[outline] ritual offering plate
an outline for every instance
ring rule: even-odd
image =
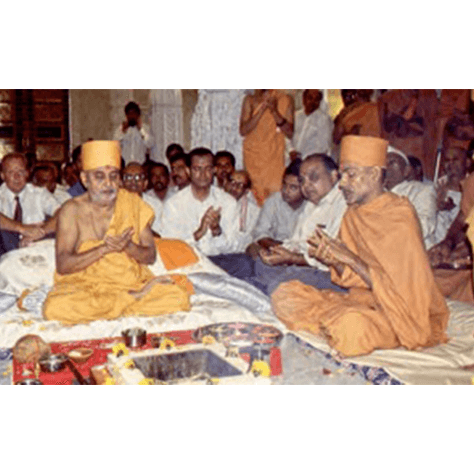
[[[116,385],[166,385],[185,384],[196,385],[207,384],[211,385],[226,384],[270,384],[271,368],[268,363],[269,370],[266,377],[257,377],[250,369],[249,360],[241,357],[231,357],[222,343],[215,342],[211,344],[189,344],[182,346],[175,346],[164,350],[157,348],[136,351],[131,350],[128,355],[120,355],[108,354],[107,362],[103,367],[110,375],[110,379]]]
[[[235,346],[240,347],[251,346],[258,344],[268,347],[277,346],[284,335],[276,328],[270,325],[250,323],[232,323],[218,323],[202,327],[196,330],[192,337],[198,342],[202,342],[205,336],[212,336],[217,341],[222,343],[227,346]]]

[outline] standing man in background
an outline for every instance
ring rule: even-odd
[[[302,159],[310,155],[318,153],[325,154],[329,154],[332,147],[332,136],[334,125],[330,116],[320,109],[323,96],[322,92],[317,89],[306,89],[303,93],[303,109],[297,111],[295,114],[294,135],[292,141],[292,147],[290,151],[290,159],[300,158]]]
[[[126,164],[133,162],[137,162],[141,164],[145,164],[147,150],[153,146],[154,142],[153,138],[147,125],[143,124],[142,120],[140,107],[134,102],[129,102],[125,108],[126,119],[116,131],[114,135],[114,140],[120,141],[122,157]]]

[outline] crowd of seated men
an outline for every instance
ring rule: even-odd
[[[257,180],[276,171],[270,165],[257,171],[255,161],[245,169],[235,169],[236,159],[227,149],[215,152],[201,146],[186,152],[180,144],[170,144],[165,152],[168,165],[151,161],[106,162],[105,168],[119,169],[119,178],[108,191],[126,190],[153,212],[146,231],[135,243],[129,229],[121,229],[119,242],[108,245],[105,256],[117,249],[145,264],[151,257],[149,237],[162,242],[180,242],[193,245],[231,275],[250,283],[272,298],[275,314],[289,326],[324,335],[343,355],[366,353],[376,348],[427,346],[444,341],[447,310],[442,296],[473,303],[471,250],[466,222],[474,205],[474,176],[471,172],[474,129],[463,95],[452,91],[437,98],[425,90],[387,91],[373,101],[373,90],[342,90],[344,107],[334,121],[321,108],[322,92],[308,89],[303,94],[304,109],[295,115],[286,97],[260,89],[242,105],[241,132],[244,138],[244,166],[257,155],[246,141],[263,122],[272,123],[276,141],[286,140],[286,149],[278,147],[289,163],[280,173],[278,186],[273,178],[272,191]],[[21,153],[3,156],[1,173],[0,218],[2,253],[51,235],[59,228],[60,214],[72,198],[93,199],[91,174],[96,173],[90,157],[85,170],[83,146],[76,147],[69,162],[58,168],[55,163],[41,162],[31,166]],[[154,282],[150,275],[140,281],[148,290],[134,288],[135,295],[149,295],[149,288],[171,282]],[[72,268],[84,269],[77,259],[78,245],[71,253]],[[112,210],[98,236],[108,235]],[[322,305],[325,309],[322,314],[311,308]],[[358,337],[347,328],[358,326]],[[402,295],[408,287],[411,296]],[[414,284],[416,278],[425,285]]]

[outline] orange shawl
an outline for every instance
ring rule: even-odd
[[[276,315],[292,329],[302,330],[325,335],[331,345],[344,355],[352,356],[370,353],[373,349],[393,348],[401,346],[411,349],[438,344],[447,341],[445,333],[449,312],[444,299],[435,283],[423,242],[420,228],[414,209],[407,199],[390,193],[385,193],[369,203],[361,206],[351,206],[346,213],[341,224],[340,239],[368,265],[373,289],[369,290],[361,278],[347,266],[342,277],[332,270],[332,278],[335,283],[350,289],[348,295],[328,290],[318,290],[296,281],[285,283],[279,286],[272,296],[272,303]]]

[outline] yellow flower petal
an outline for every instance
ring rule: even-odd
[[[252,372],[260,375],[264,377],[270,377],[271,373],[269,364],[267,362],[259,360],[255,360],[252,364],[251,371]]]
[[[153,379],[149,378],[143,378],[139,383],[139,385],[154,385],[154,383]]]

